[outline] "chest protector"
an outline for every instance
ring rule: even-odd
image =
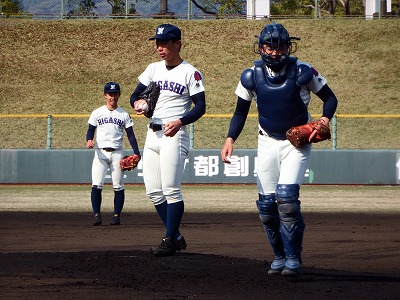
[[[301,86],[311,82],[313,74],[310,67],[306,65],[296,65],[297,57],[290,57],[285,74],[278,77],[271,77],[267,75],[266,67],[261,60],[254,61],[255,69],[248,69],[243,72],[241,76],[241,82],[244,87],[249,90],[255,91],[257,96],[257,106],[259,118],[259,123],[263,130],[275,139],[286,140],[286,131],[293,126],[303,125],[308,122],[308,113],[307,108],[300,96]]]

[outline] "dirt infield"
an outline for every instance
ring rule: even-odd
[[[136,212],[128,205],[120,226],[110,226],[108,222],[109,212],[104,213],[102,227],[91,227],[91,215],[89,211],[81,213],[74,212],[18,211],[4,208],[8,198],[2,195],[0,218],[0,299],[232,299],[339,299],[399,299],[400,275],[398,268],[400,260],[400,224],[398,198],[393,199],[392,212],[385,207],[373,213],[364,211],[330,212],[315,205],[304,211],[306,225],[303,256],[304,267],[302,276],[296,278],[272,277],[266,275],[272,255],[255,210],[243,212],[219,211],[214,213],[195,211],[188,206],[181,228],[189,247],[172,257],[158,258],[152,256],[148,248],[159,243],[163,229],[155,213],[150,211]],[[383,201],[383,206],[391,205],[376,196],[382,192],[367,188],[363,195],[372,195],[375,202]],[[313,193],[322,194],[312,189],[306,189],[304,198],[314,197]],[[393,196],[398,196],[398,189],[389,188]],[[349,195],[350,202],[358,197]],[[17,193],[14,198],[21,202]],[[186,193],[191,197],[191,190]],[[47,196],[54,194],[48,191]]]

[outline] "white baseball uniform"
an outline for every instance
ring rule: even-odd
[[[125,128],[133,127],[133,122],[129,114],[123,109],[119,107],[111,111],[105,105],[100,107],[92,112],[88,121],[89,124],[96,127],[96,137],[95,154],[92,165],[92,185],[96,186],[100,189],[103,187],[107,171],[110,168],[113,185],[113,188],[117,190],[124,190],[123,177],[123,172],[120,167],[120,162],[123,158],[123,139]]]
[[[200,72],[190,64],[184,60],[181,64],[169,70],[167,69],[164,60],[150,64],[138,78],[141,83],[148,86],[152,80],[160,86],[160,95],[152,117],[149,122],[154,124],[161,125],[162,129],[157,131],[149,128],[147,134],[143,154],[143,174],[146,187],[146,193],[154,204],[157,205],[167,200],[168,203],[174,203],[183,200],[180,188],[183,177],[185,160],[189,152],[189,147],[190,143],[189,136],[186,126],[182,126],[176,135],[172,137],[168,137],[163,134],[163,125],[171,121],[180,119],[189,112],[192,104],[191,96],[204,91],[204,85],[203,78]]]

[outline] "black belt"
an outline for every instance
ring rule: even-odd
[[[273,137],[267,133],[265,133],[261,130],[259,130],[259,134],[263,136],[267,136],[276,140],[286,140],[286,137],[280,137],[282,138],[277,137]]]
[[[103,148],[101,149],[107,152],[112,152],[116,150],[117,149],[111,148]]]
[[[162,130],[162,125],[154,123],[150,123],[149,126],[149,128],[153,130],[155,133],[155,131],[159,131]]]

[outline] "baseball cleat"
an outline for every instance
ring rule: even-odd
[[[102,224],[102,220],[101,215],[100,213],[96,213],[94,216],[93,221],[93,226],[97,226]]]
[[[177,239],[173,240],[173,244],[174,244],[176,250],[178,251],[185,250],[187,248],[187,244],[183,236],[181,234]]]
[[[279,257],[277,259],[276,257],[272,263],[271,264],[269,272],[268,270],[268,275],[280,275],[283,270],[285,266],[285,258]]]
[[[162,240],[161,244],[157,247],[153,248],[151,248],[152,253],[156,256],[171,256],[175,254],[176,253],[176,249],[174,244],[170,237],[164,237]]]
[[[111,225],[120,225],[120,216],[118,214],[114,214],[111,219]]]
[[[285,263],[285,266],[281,273],[281,275],[286,276],[297,276],[300,274],[301,270],[301,265],[298,259],[287,259]]]

